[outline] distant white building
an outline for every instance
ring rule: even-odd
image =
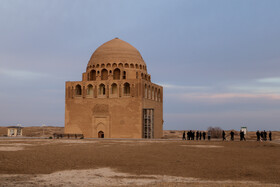
[[[247,131],[247,127],[241,127],[241,131],[243,131],[246,136]]]
[[[22,136],[22,131],[23,127],[19,126],[8,126],[10,127],[6,127],[8,128],[8,132],[7,136],[11,137]]]

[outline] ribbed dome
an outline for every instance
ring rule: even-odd
[[[88,63],[88,66],[90,66],[105,63],[120,63],[118,62],[127,63],[132,63],[140,65],[146,65],[139,51],[134,47],[128,43],[120,39],[116,38],[105,43],[96,49],[96,50],[92,55]]]

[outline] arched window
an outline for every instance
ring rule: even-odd
[[[95,70],[91,70],[90,72],[90,76],[89,80],[96,80],[96,71]]]
[[[119,62],[118,67],[123,67],[123,65],[124,64],[120,63]]]
[[[97,63],[96,68],[99,68],[99,64],[98,65]]]
[[[139,65],[139,68],[142,69],[142,65]]]
[[[152,87],[152,94],[151,92],[152,96],[151,94],[151,99],[154,100],[154,87]]]
[[[148,99],[151,99],[151,88],[149,84],[148,89]]]
[[[88,95],[92,96],[93,94],[93,87],[90,83],[87,87],[87,95]]]
[[[143,80],[144,76],[143,73],[141,73],[141,77]]]
[[[104,68],[105,66],[105,64],[101,64],[101,68]]]
[[[125,68],[129,68],[129,64],[127,62],[125,65]]]
[[[129,96],[130,94],[130,84],[129,83],[125,83],[124,86],[123,90],[124,88],[124,96]]]
[[[117,84],[115,83],[114,82],[111,86],[111,94],[113,95],[117,94],[118,90],[117,88]]]
[[[138,64],[135,65],[136,69],[138,69]]]
[[[146,99],[147,97],[147,92],[148,94],[147,89],[147,85],[145,83],[145,95],[144,95]]]
[[[115,63],[113,63],[113,67],[117,67],[117,64]]]
[[[126,79],[126,71],[123,71],[123,79]]]
[[[111,67],[111,64],[109,63],[105,66],[107,67]]]
[[[81,95],[82,93],[81,85],[77,84],[79,85],[76,85],[75,90],[76,95]]]
[[[130,68],[134,68],[134,64],[130,64]]]
[[[99,87],[99,95],[105,95],[106,93],[105,85],[104,84],[100,84]]]
[[[160,102],[161,101],[161,97],[160,88],[158,91],[158,101]]]
[[[101,80],[107,80],[108,78],[108,71],[106,69],[102,69],[101,74]]]
[[[157,88],[155,88],[155,101],[157,101]]]
[[[120,69],[116,68],[113,72],[113,79],[115,80],[119,80],[120,78]]]

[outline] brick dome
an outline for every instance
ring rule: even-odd
[[[128,43],[120,39],[116,38],[105,43],[96,49],[94,53],[92,55],[88,63],[87,67],[92,66],[96,66],[97,64],[108,63],[130,63],[147,66],[146,65],[139,51],[134,47]]]

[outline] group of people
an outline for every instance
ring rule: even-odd
[[[204,131],[193,131],[191,130],[186,133],[185,130],[183,133],[182,140],[203,140],[201,139],[205,140],[206,138],[206,132]],[[266,141],[267,139],[267,133],[265,130],[260,132],[259,133],[259,129],[256,133],[257,137],[257,141]],[[245,132],[241,130],[240,131],[239,135],[240,137],[240,141],[246,141],[245,134]],[[233,141],[234,141],[234,135],[235,135],[234,131],[231,131],[230,134],[230,140]],[[222,131],[222,136],[224,142],[226,139],[226,135],[225,131]],[[207,136],[208,136],[208,140],[211,140],[211,131],[208,131]],[[269,140],[272,141],[272,133],[273,132],[269,131]],[[187,139],[186,137],[187,134]]]
[[[259,129],[256,133],[257,137],[257,141],[266,141],[267,139],[267,132],[265,130],[260,132],[259,133]],[[269,131],[269,140],[272,141],[272,133],[273,132]]]
[[[204,131],[196,131],[196,132],[191,130],[187,132],[187,139],[186,137],[186,133],[184,130],[182,139],[185,140],[203,140],[201,139],[205,140],[206,138],[206,132]],[[208,135],[208,140],[212,139],[211,138],[211,131],[208,131],[207,137]]]
[[[240,135],[239,133],[240,137],[240,141],[246,141],[245,135],[244,131],[241,131],[240,129]],[[232,141],[234,141],[234,136],[236,134],[232,131],[230,132],[231,140]],[[223,130],[223,141],[226,140],[225,133]]]
[[[202,140],[201,139],[205,140],[206,136],[206,132],[196,131],[196,132],[191,130],[187,132],[187,140],[196,140],[194,139],[198,140]],[[185,140],[186,140],[186,133],[184,130],[182,139]]]

